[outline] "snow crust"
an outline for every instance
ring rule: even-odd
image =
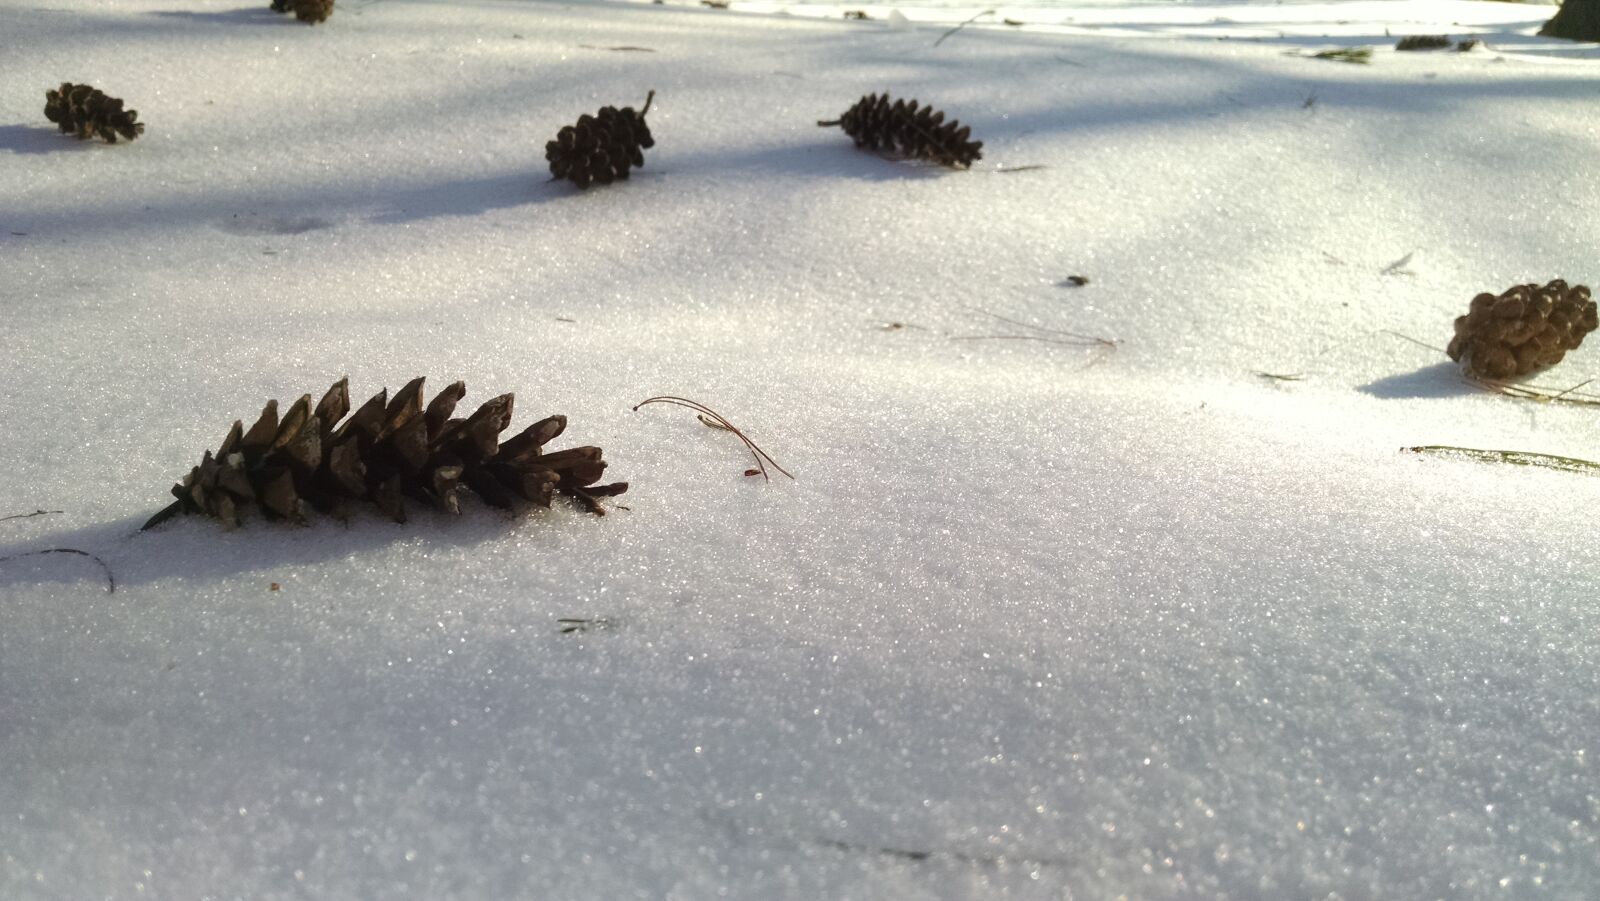
[[[90,559],[56,553],[0,561],[0,896],[7,899],[732,898],[1587,898],[1600,882],[1600,559],[1590,535],[1600,482],[1582,475],[1400,454],[1405,445],[1449,444],[1595,457],[1593,411],[1495,397],[1463,383],[1444,356],[1384,331],[1442,346],[1473,293],[1556,277],[1595,280],[1595,49],[1533,37],[1549,8],[1460,2],[1320,3],[1220,7],[1132,3],[1034,9],[1105,26],[969,27],[935,47],[950,9],[890,24],[616,3],[350,1],[316,29],[234,2],[48,0],[0,8],[0,303],[1,513],[62,512],[0,521],[0,557],[71,546],[105,560],[117,590]],[[571,444],[599,444],[632,489],[603,520],[564,507],[511,519],[469,501],[466,514],[223,531],[205,520],[134,532],[231,422],[349,375],[357,398],[418,376],[468,382],[468,403],[515,390],[518,426],[561,411]],[[879,89],[937,104],[985,141],[983,162],[955,174],[874,158],[816,124]],[[546,180],[542,143],[583,112],[645,99],[658,143],[629,184],[584,193]],[[129,147],[75,143],[42,118],[43,90],[65,80],[89,82],[137,108],[149,132]],[[705,401],[744,428],[798,479],[749,479],[739,443],[678,408],[630,406],[664,392]],[[1385,31],[1483,36],[1471,53],[1394,54]],[[1589,346],[1545,378],[1566,387],[1600,372]],[[1114,349],[1015,338],[1063,337],[998,319],[1118,340]],[[1339,45],[1376,47],[1368,67],[1308,58]]]

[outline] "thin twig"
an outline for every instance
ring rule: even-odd
[[[967,25],[986,15],[990,15],[994,14],[995,10],[989,9],[981,11],[947,31],[936,40],[932,46],[937,47],[941,44],[948,38],[961,30]]]
[[[770,476],[766,469],[766,464],[770,464],[781,473],[793,480],[795,477],[780,465],[738,428],[720,414],[699,402],[676,396],[655,396],[640,402],[631,408],[635,411],[644,406],[654,403],[662,403],[680,406],[690,409],[713,419],[721,426],[738,437],[755,456],[759,473],[770,482]]]
[[[38,509],[30,513],[17,514],[0,517],[0,521],[4,521],[46,515],[62,514],[65,511],[57,510],[48,510]]]
[[[108,594],[115,592],[115,581],[112,571],[107,563],[99,557],[89,552],[73,548],[50,548],[31,551],[5,557],[0,557],[0,563],[21,559],[26,557],[53,554],[68,554],[86,557],[92,560],[100,566],[106,577]]]
[[[626,45],[614,46],[603,46],[588,44],[579,44],[580,48],[606,51],[625,52],[647,52],[652,53],[657,52],[653,49],[647,47]]]

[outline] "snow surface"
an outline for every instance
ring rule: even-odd
[[[315,29],[239,1],[10,0],[0,7],[0,420],[5,424],[0,513],[63,512],[0,521],[0,558],[62,546],[97,554],[115,574],[114,594],[91,559],[50,553],[0,562],[0,899],[1236,898],[1592,898],[1600,879],[1600,554],[1591,538],[1600,479],[1399,453],[1404,444],[1451,444],[1596,457],[1593,410],[1512,400],[1468,387],[1443,356],[1384,331],[1442,346],[1471,295],[1527,280],[1595,280],[1597,50],[1532,36],[1550,8],[1480,3],[1098,4],[1033,10],[1099,27],[970,26],[933,47],[948,25],[845,21],[624,3],[348,1]],[[464,516],[223,530],[198,518],[134,533],[234,419],[349,376],[357,398],[418,375],[468,382],[468,402],[517,391],[516,428],[553,411],[571,417],[566,443],[598,443],[632,489],[603,520],[564,507],[511,519],[469,502]],[[875,89],[937,103],[986,142],[980,165],[955,174],[871,157],[816,123]],[[545,179],[542,143],[585,111],[644,100],[659,144],[629,184],[585,193]],[[150,130],[132,146],[83,145],[51,130],[41,94],[60,80],[87,81],[130,102]],[[662,392],[698,398],[731,417],[799,478],[761,482],[735,440],[673,407],[629,407]],[[1484,36],[1472,53],[1395,54],[1384,31]],[[990,336],[1050,336],[996,319],[1119,339],[1115,350]],[[1545,378],[1567,386],[1600,373],[1590,346]],[[1367,67],[1309,58],[1338,46],[1375,46]],[[566,616],[606,622],[563,635]]]

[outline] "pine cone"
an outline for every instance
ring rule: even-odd
[[[1395,46],[1395,51],[1418,51],[1449,48],[1452,44],[1450,37],[1439,35],[1415,35],[1401,38]]]
[[[270,8],[276,12],[284,13],[293,12],[298,20],[311,24],[316,24],[327,20],[331,16],[336,0],[272,0]]]
[[[1542,287],[1532,284],[1515,286],[1498,296],[1488,293],[1478,294],[1471,303],[1469,314],[1455,319],[1455,334],[1446,350],[1452,360],[1460,361],[1469,374],[1490,379],[1504,379],[1524,375],[1536,369],[1557,364],[1567,351],[1579,348],[1585,335],[1598,327],[1597,308],[1586,285],[1569,286],[1559,278]]]
[[[269,401],[257,422],[246,432],[237,420],[215,455],[210,452],[172,492],[178,500],[144,524],[146,530],[180,513],[202,513],[219,519],[233,529],[252,505],[268,518],[302,522],[308,506],[322,512],[342,512],[354,501],[369,500],[398,523],[406,520],[404,499],[410,497],[451,513],[459,513],[459,487],[465,485],[491,506],[510,509],[517,498],[548,508],[555,492],[570,495],[598,516],[605,513],[597,498],[625,493],[627,482],[595,486],[607,466],[598,447],[579,447],[544,454],[541,447],[563,433],[565,416],[546,417],[503,443],[497,437],[511,422],[513,394],[492,398],[468,418],[450,418],[466,389],[461,381],[449,386],[424,408],[420,376],[389,399],[385,388],[345,420],[350,404],[346,378],[336,382],[313,408],[310,395],[301,396],[280,420],[276,400]]]
[[[837,120],[817,122],[820,127],[841,126],[860,148],[887,154],[927,160],[951,167],[967,168],[981,156],[982,141],[969,141],[970,129],[955,120],[945,123],[943,113],[935,111],[931,105],[920,109],[916,100],[893,100],[885,93],[864,96]]]
[[[575,126],[562,127],[555,140],[546,143],[546,156],[554,177],[568,179],[584,190],[593,183],[608,184],[615,180],[628,178],[630,168],[643,166],[642,149],[654,147],[654,140],[644,119],[653,101],[654,91],[649,91],[644,109],[636,112],[631,106],[620,109],[610,106],[600,109],[595,116],[582,115]]]
[[[116,143],[119,135],[131,141],[144,132],[145,124],[136,122],[137,110],[123,110],[124,101],[109,96],[86,84],[76,85],[65,81],[58,89],[46,91],[45,117],[57,124],[63,133],[75,133],[80,140],[98,136],[108,143]]]

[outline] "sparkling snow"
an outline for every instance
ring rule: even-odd
[[[106,562],[54,553],[0,561],[0,897],[8,899],[244,899],[1587,898],[1600,883],[1600,554],[1591,538],[1600,480],[1577,474],[1401,454],[1403,445],[1452,444],[1597,458],[1593,410],[1495,397],[1465,384],[1442,355],[1387,332],[1442,346],[1473,293],[1551,277],[1594,283],[1600,50],[1533,36],[1551,8],[1486,2],[1028,5],[1026,28],[983,18],[933,47],[966,9],[865,7],[878,21],[839,20],[839,8],[728,10],[602,2],[343,0],[328,24],[309,29],[244,0],[48,0],[0,8],[0,420],[5,426],[0,515],[63,511],[0,521],[0,557],[66,546]],[[603,520],[563,507],[512,519],[469,500],[464,515],[224,530],[199,518],[135,533],[231,422],[348,376],[356,399],[419,376],[468,382],[467,404],[515,390],[518,427],[557,411],[571,418],[564,445],[598,443],[631,490]],[[859,153],[827,120],[878,89],[936,104],[986,142],[973,171],[948,173]],[[653,88],[656,146],[629,184],[584,192],[547,180],[542,142],[599,105],[639,105]],[[89,82],[137,108],[149,132],[129,146],[78,144],[42,118],[43,91],[65,80]],[[736,440],[675,407],[631,405],[664,392],[699,399],[729,416],[798,477],[762,482]],[[1392,35],[1480,36],[1470,53],[1394,53]],[[1543,378],[1563,387],[1600,374],[1592,345]],[[1062,337],[998,319],[1118,340],[1114,349],[994,336]],[[1346,45],[1376,48],[1365,67],[1309,58]]]

